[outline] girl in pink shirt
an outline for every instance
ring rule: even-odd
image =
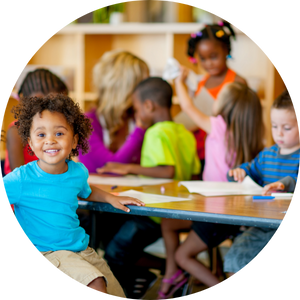
[[[230,168],[237,166],[245,162],[251,161],[263,147],[263,131],[262,109],[260,101],[256,93],[244,84],[236,82],[226,84],[220,92],[217,99],[213,105],[213,116],[206,115],[195,107],[191,98],[190,98],[184,85],[184,81],[188,73],[187,69],[183,68],[180,76],[176,78],[175,85],[178,97],[181,107],[198,126],[208,134],[205,143],[206,150],[205,155],[205,164],[203,176],[203,181],[227,181],[226,175]]]
[[[227,181],[227,172],[232,168],[253,159],[263,147],[263,132],[262,109],[260,101],[255,92],[242,83],[236,82],[225,84],[213,105],[213,116],[206,115],[195,107],[193,101],[189,96],[184,84],[188,71],[182,67],[180,76],[175,79],[175,87],[181,108],[207,135],[205,143],[205,163],[203,175],[203,181]],[[207,268],[196,259],[197,254],[209,248],[215,247],[231,235],[237,233],[239,226],[198,222],[183,220],[162,219],[162,233],[165,244],[167,257],[166,262],[166,273],[160,293],[160,298],[167,298],[177,286],[186,281],[181,267],[209,287],[218,283],[219,279]],[[179,246],[178,237],[178,231],[191,228],[192,225],[192,230],[184,243]]]

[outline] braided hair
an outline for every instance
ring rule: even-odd
[[[220,22],[217,24],[207,25],[200,31],[196,33],[191,34],[191,38],[188,41],[188,49],[187,53],[189,57],[191,62],[196,63],[194,56],[196,49],[197,45],[200,41],[208,39],[211,40],[215,40],[220,42],[225,45],[228,51],[228,55],[230,54],[231,48],[230,38],[232,37],[235,38],[235,33],[232,28],[229,22],[223,21],[224,22]]]
[[[66,94],[68,94],[68,89],[64,82],[57,76],[48,70],[43,68],[39,68],[33,71],[28,72],[17,94],[21,97],[28,97],[35,93],[42,93],[44,96],[52,92]]]

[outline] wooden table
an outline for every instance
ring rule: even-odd
[[[167,218],[227,224],[262,227],[273,228],[277,228],[280,224],[290,204],[290,200],[258,201],[253,201],[252,196],[229,196],[205,197],[198,194],[190,194],[184,186],[178,186],[178,180],[164,185],[136,187],[119,187],[113,190],[113,192],[120,192],[132,189],[146,193],[153,194],[161,194],[161,186],[165,188],[164,195],[187,198],[192,197],[191,201],[170,202],[145,205],[145,207],[129,206],[131,210],[130,214],[146,216],[154,216]],[[116,209],[109,204],[84,201],[79,201],[79,208],[94,211],[101,211],[117,213],[126,213]],[[94,185],[108,192],[112,192],[111,186],[99,185]]]

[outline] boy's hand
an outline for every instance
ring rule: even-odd
[[[271,191],[282,190],[284,190],[285,187],[283,183],[279,181],[272,183],[265,186],[264,186],[263,190],[262,195],[270,195],[271,193]]]
[[[145,206],[145,204],[141,201],[137,199],[130,197],[117,196],[111,195],[111,196],[108,201],[112,206],[118,209],[122,210],[126,212],[130,212],[130,209],[124,205],[132,205],[141,206]]]
[[[130,164],[114,163],[110,162],[106,164],[106,165],[101,168],[96,169],[97,173],[101,174],[106,173],[112,173],[122,175],[126,175],[128,174],[130,170],[129,171]]]
[[[235,168],[237,169],[233,169],[229,170],[228,174],[231,178],[233,175],[234,180],[238,182],[242,182],[246,175],[246,174],[245,170],[240,168]]]

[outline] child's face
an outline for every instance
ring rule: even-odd
[[[153,106],[149,107],[147,100],[145,102],[141,102],[139,98],[139,96],[137,92],[135,92],[132,96],[134,112],[135,112],[135,118],[137,123],[141,123],[142,127],[144,128],[148,128],[153,125],[152,108],[152,107]]]
[[[197,48],[197,52],[201,62],[201,64],[206,71],[212,76],[216,76],[219,75],[226,70],[226,57],[228,53],[227,49],[219,42],[207,39],[199,42]]]
[[[299,131],[296,117],[295,112],[287,109],[280,109],[272,108],[271,113],[272,131],[272,135],[275,142],[279,147],[281,154],[289,154],[295,151],[300,147],[299,138]]]
[[[30,137],[28,140],[29,145],[39,159],[38,163],[41,169],[48,173],[55,174],[66,172],[66,162],[65,162],[72,150],[76,148],[78,141],[78,134],[74,135],[73,130],[62,113],[52,112],[46,110],[41,113],[41,115],[37,114],[33,117],[30,133]]]

